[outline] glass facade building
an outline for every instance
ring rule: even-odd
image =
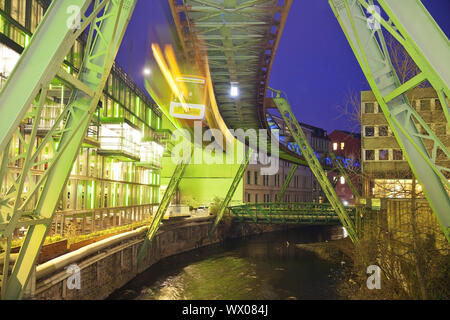
[[[158,107],[130,78],[118,65],[114,65],[107,81],[104,92],[88,130],[59,204],[51,233],[65,233],[70,225],[75,225],[80,233],[86,233],[113,225],[124,224],[145,219],[152,211],[153,205],[158,205],[160,194],[160,166],[163,148],[159,142],[157,132],[161,127],[162,114]],[[21,54],[29,42],[51,1],[39,0],[0,0],[0,89],[11,73]],[[51,128],[69,101],[72,91],[71,86],[60,79],[55,78],[50,85],[41,118],[38,124],[37,139],[42,139]],[[65,58],[63,66],[69,73],[76,75],[82,64],[86,34],[82,34]],[[16,134],[12,140],[8,159],[14,159],[24,149],[23,142]],[[19,129],[26,141],[34,125],[32,118],[21,121]],[[32,175],[36,182],[48,167],[44,160],[42,164],[32,169]],[[39,156],[43,159],[52,157],[53,146],[44,146],[44,150]],[[23,164],[19,158],[10,169],[19,171]],[[31,209],[35,206],[35,201],[28,204]],[[8,181],[2,188],[12,183]],[[56,135],[53,142],[58,143]]]

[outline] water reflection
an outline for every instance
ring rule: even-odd
[[[242,300],[249,299],[332,299],[337,298],[333,289],[334,282],[330,276],[331,271],[335,266],[319,258],[313,253],[296,246],[295,244],[319,242],[342,238],[343,230],[339,227],[304,227],[254,237],[244,240],[231,241],[224,244],[206,248],[168,258],[153,266],[130,282],[124,287],[111,295],[110,299],[166,300],[207,299],[219,299],[223,300],[236,299]]]

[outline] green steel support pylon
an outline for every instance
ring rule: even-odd
[[[279,194],[277,197],[276,202],[281,202],[284,195],[293,177],[298,166],[297,164],[292,164],[289,172],[283,184]]]
[[[439,157],[450,159],[450,153],[423,119],[410,104],[405,93],[427,79],[437,92],[448,124],[450,124],[448,106],[445,100],[445,96],[449,97],[450,73],[450,43],[442,31],[420,2],[416,0],[379,0],[390,21],[385,20],[370,7],[374,1],[328,0],[365,75],[386,119],[406,157],[412,171],[422,185],[426,197],[439,222],[448,241],[450,241],[450,184],[447,179],[450,169],[439,162]],[[401,85],[391,61],[381,28],[369,28],[365,9],[370,10],[373,19],[386,29],[405,49],[421,70],[420,74]]]
[[[340,175],[344,177],[345,181],[349,187],[356,200],[360,198],[361,197],[356,187],[351,180],[347,172],[343,167],[342,165],[336,157],[334,153],[330,153],[330,157],[331,157],[333,163],[337,168],[339,172]]]
[[[192,153],[192,148],[189,155],[182,159],[180,161],[175,168],[166,190],[161,201],[157,210],[152,220],[148,230],[143,244],[138,254],[137,259],[137,265],[140,266],[143,260],[146,256],[149,248],[152,242],[154,237],[160,226],[162,218],[163,218],[180,182],[183,176],[185,170],[190,160]]]
[[[0,175],[0,183],[4,184],[8,175],[13,182],[7,189],[0,202],[10,206],[0,206],[0,234],[7,239],[17,227],[28,226],[28,231],[11,273],[7,272],[2,275],[2,299],[20,299],[27,284],[30,273],[33,269],[51,222],[62,191],[66,183],[86,132],[103,91],[105,84],[137,0],[105,0],[79,1],[69,0],[67,1],[53,1],[32,39],[0,94],[0,122],[7,121],[6,129],[0,136],[1,147],[8,145],[14,130],[8,129],[17,126],[26,113],[35,97],[40,92],[39,102],[26,117],[33,119],[32,140],[27,143],[20,132],[16,132],[25,145],[25,151],[16,158],[24,162],[22,170],[17,176],[12,174],[3,163],[17,159],[8,159],[8,150],[4,150]],[[43,103],[49,83],[56,74],[67,82],[73,89],[71,99],[45,137],[40,140],[38,146],[35,138]],[[89,25],[90,29],[87,41],[85,58],[77,78],[65,72],[60,66],[65,56],[79,36]],[[78,28],[72,28],[68,23],[68,13],[71,5],[79,7],[81,20]],[[30,168],[47,163],[47,169],[37,182],[32,182]],[[53,158],[43,160],[38,157],[45,147],[53,149]],[[37,197],[37,205],[32,211],[26,211],[27,203]],[[25,179],[32,185],[26,193],[23,187]],[[58,142],[53,141],[54,135],[61,135]],[[5,258],[10,253],[6,251]]]
[[[341,222],[347,231],[348,234],[354,244],[358,245],[359,243],[354,224],[352,220],[348,215],[342,203],[338,197],[331,183],[325,173],[319,161],[315,155],[313,150],[309,144],[307,138],[295,117],[287,100],[280,96],[280,91],[269,89],[276,93],[276,97],[272,98],[275,104],[291,134],[301,151],[311,170],[317,179],[329,201],[338,215]]]
[[[359,200],[361,196],[358,190],[350,178],[347,172],[339,160],[333,152],[331,152],[330,155],[333,163],[337,168],[341,176],[343,176],[352,193],[354,197],[356,206],[357,206],[355,214],[355,228],[358,236],[360,237],[362,229],[362,219],[361,215],[364,211],[363,207],[359,206]],[[335,183],[332,187],[336,187]]]
[[[235,192],[247,168],[254,151],[252,148],[248,147],[246,152],[245,157],[239,168],[231,185],[228,192],[221,205],[217,213],[216,218],[209,232],[209,235],[211,238],[222,218],[225,211],[234,195]]]

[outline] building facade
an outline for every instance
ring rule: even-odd
[[[333,153],[336,155],[338,160],[344,160],[340,162],[345,168],[347,170],[348,176],[355,187],[361,192],[360,164],[361,162],[361,138],[360,134],[341,130],[334,130],[329,136],[330,141]],[[329,175],[330,179],[336,184],[335,190],[338,197],[340,198],[344,205],[351,205],[355,204],[355,197],[347,181],[336,172],[331,172]]]
[[[95,220],[96,215],[102,217],[106,214],[114,213],[119,216],[119,224],[144,219],[151,211],[153,204],[159,203],[160,189],[160,172],[161,160],[164,150],[157,137],[157,132],[161,128],[162,114],[158,107],[131,79],[119,66],[114,65],[91,123],[58,206],[55,221],[61,221],[52,231],[63,233],[65,220],[77,224],[77,219],[74,214],[83,219],[83,226],[87,226],[86,219]],[[4,84],[14,67],[49,5],[50,1],[26,0],[0,0],[0,87]],[[56,78],[50,84],[41,119],[38,125],[38,144],[49,131],[69,101],[72,91],[71,86],[60,79]],[[75,76],[83,60],[85,34],[83,34],[76,42],[66,57],[62,67]],[[33,178],[37,181],[49,166],[44,159],[53,157],[53,149],[47,145],[39,156],[42,164],[32,169]],[[14,159],[24,148],[21,138],[15,133],[8,155],[9,159]],[[31,118],[22,120],[19,130],[25,140],[30,136],[31,130],[35,125]],[[20,170],[23,164],[20,159],[8,165],[13,172]],[[91,222],[91,227],[82,230],[83,234],[100,227]],[[2,193],[6,192],[6,187],[13,182],[8,181],[2,185]],[[127,216],[130,211],[131,217],[122,219],[125,205]],[[30,201],[29,207],[34,208],[36,202]],[[53,141],[57,143],[58,136]]]
[[[255,164],[250,163],[246,170],[244,177],[244,203],[276,202],[277,198],[293,164],[284,160],[280,159],[278,172],[273,175],[261,175],[261,166],[259,163]],[[311,170],[305,166],[298,166],[284,194],[282,202],[320,202],[324,201],[324,195],[318,182]],[[303,123],[301,125],[311,147],[320,155],[325,155],[329,153],[330,149],[330,142],[328,138],[326,130]],[[288,132],[281,118],[276,116],[271,115],[272,119],[277,122],[278,126],[283,132]]]
[[[361,111],[362,161],[362,169],[364,180],[364,193],[368,196],[384,198],[407,198],[411,197],[413,181],[413,176],[406,158],[398,144],[372,92],[366,91],[361,93]],[[432,87],[426,88],[417,88],[406,93],[412,105],[448,149],[450,146],[450,129],[447,123],[437,95]],[[437,156],[437,163],[450,167],[450,160],[439,150]],[[416,184],[416,193],[418,197],[423,196],[421,184]],[[423,127],[416,123],[419,132],[424,133]],[[431,152],[431,145],[425,142],[429,152]]]

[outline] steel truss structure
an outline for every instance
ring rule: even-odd
[[[446,100],[450,95],[450,72],[449,68],[450,54],[450,42],[419,0],[410,1],[402,0],[382,0],[378,1],[388,17],[388,22],[373,9],[374,2],[370,0],[328,0],[365,75],[386,119],[406,157],[413,172],[422,186],[429,203],[437,218],[448,241],[450,241],[450,184],[448,180],[450,169],[442,164],[439,160],[448,160],[450,156],[449,151],[409,102],[406,96],[407,91],[428,80],[437,93],[448,124],[450,124],[449,107]],[[409,54],[421,71],[418,75],[402,84],[391,61],[381,26],[395,38]],[[378,22],[380,26],[368,24],[369,13],[371,20]]]
[[[84,136],[90,123],[137,0],[66,0],[53,2],[0,93],[0,189],[7,191],[0,194],[1,298],[6,299],[20,299],[33,269]],[[447,100],[450,95],[450,74],[448,64],[450,60],[450,46],[448,40],[419,0],[378,0],[390,20],[384,19],[371,9],[372,0],[328,0],[375,95],[384,114],[415,175],[423,186],[425,194],[450,242],[450,206],[448,174],[450,170],[439,162],[440,157],[450,158],[449,152],[426,123],[410,105],[405,93],[425,80],[429,81],[438,94],[445,117],[450,125],[450,114]],[[259,128],[263,123],[265,94],[275,53],[292,0],[286,0],[280,8],[275,0],[247,0],[243,6],[238,6],[235,1],[228,1],[225,8],[218,6],[216,0],[188,0],[189,6],[170,0],[176,16],[175,22],[184,45],[196,46],[196,38],[185,38],[182,31],[187,29],[200,35],[198,45],[205,47],[212,69],[211,73],[225,120],[230,127]],[[351,216],[339,200],[311,148],[287,101],[278,95],[273,100],[335,211],[354,243],[359,243]],[[366,10],[404,47],[422,72],[402,85],[392,65],[382,31],[368,28]],[[72,94],[68,104],[44,137],[37,139],[37,129],[50,83],[57,76],[72,87]],[[60,67],[76,39],[86,30],[88,34],[84,61],[76,77]],[[149,230],[144,246],[148,246],[156,231],[188,162],[182,161],[176,168],[162,202]],[[250,158],[250,151],[239,169],[210,231],[211,236],[220,221],[244,173]],[[15,230],[21,227],[29,228],[25,240],[18,254],[10,255],[12,236]],[[226,94],[230,79],[253,92],[243,94],[238,100],[230,100]],[[31,135],[27,140],[17,128],[23,119],[29,119],[33,124]],[[19,139],[23,147],[15,158],[8,158],[13,135]],[[38,180],[32,173],[32,168],[45,163],[47,168]],[[53,151],[53,157],[43,159],[40,155],[46,147]],[[74,7],[80,10],[79,16],[69,17]],[[21,169],[11,170],[16,162],[21,162]],[[26,206],[35,200],[37,205],[30,209]],[[224,16],[223,9],[230,13],[227,21]],[[183,15],[190,18],[184,22],[180,20]],[[240,41],[237,46],[230,39]],[[247,103],[250,111],[244,110]]]
[[[332,185],[322,167],[313,150],[309,144],[307,138],[300,125],[296,119],[287,100],[281,97],[281,92],[271,89],[270,90],[277,95],[272,98],[286,125],[295,141],[302,151],[303,156],[308,163],[308,165],[315,176],[330,203],[336,211],[342,224],[346,229],[349,236],[356,246],[359,242],[354,223],[347,213],[342,203],[338,197]]]
[[[161,221],[165,214],[167,210],[181,180],[183,176],[185,170],[190,160],[192,153],[192,147],[191,150],[183,159],[182,157],[179,162],[175,168],[163,197],[159,205],[156,213],[153,217],[143,244],[138,254],[137,259],[137,265],[140,265],[147,254],[153,239],[157,232],[161,223]]]
[[[308,202],[294,203],[280,203],[254,203],[230,207],[231,214],[240,222],[245,222],[275,224],[288,224],[329,225],[340,224],[340,219],[332,205],[328,203],[312,203]],[[353,207],[346,207],[345,210],[347,215],[352,219],[355,215],[356,209]]]
[[[0,134],[0,145],[3,152],[0,173],[0,182],[5,184],[7,175],[13,182],[2,195],[0,211],[0,231],[4,244],[2,280],[1,285],[3,299],[20,299],[47,233],[62,191],[66,183],[101,95],[137,0],[69,0],[65,1],[53,1],[47,12],[4,87],[0,96],[0,127],[5,128]],[[56,75],[70,84],[74,90],[68,104],[43,139],[37,140],[36,134],[49,84]],[[65,57],[77,38],[88,28],[88,33],[85,57],[77,78],[60,67]],[[29,141],[25,141],[21,132],[15,131],[25,148],[15,159],[8,159],[9,145],[14,132],[24,117],[33,120],[33,128]],[[22,226],[28,226],[28,232],[11,271],[9,257],[12,235],[15,229]],[[47,164],[47,171],[36,182],[31,174],[31,169],[43,162]],[[8,164],[15,161],[23,161],[22,170],[18,173],[8,170]],[[39,156],[44,148],[52,148],[53,158],[42,160]],[[29,202],[37,197],[37,205],[32,211],[24,210]],[[67,13],[78,7],[80,14],[72,18]],[[31,186],[29,190],[24,190],[25,181]],[[58,141],[53,140],[55,136],[59,137]]]
[[[248,147],[243,160],[228,191],[216,215],[216,218],[209,232],[209,235],[211,238],[221,220],[225,211],[234,195],[235,192],[238,186],[241,181],[246,169],[248,166],[251,158],[254,152],[253,148]]]
[[[289,172],[283,184],[279,194],[278,194],[276,202],[278,203],[282,201],[284,195],[293,177],[298,166],[297,164],[292,164]]]

